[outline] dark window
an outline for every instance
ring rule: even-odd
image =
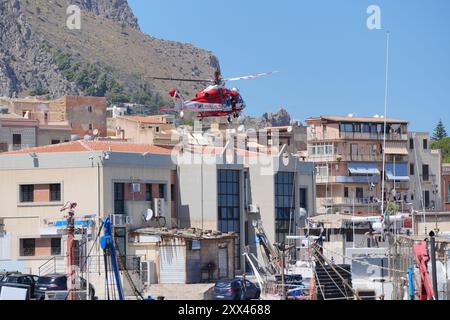
[[[356,188],[356,198],[359,199],[363,199],[364,197],[364,193],[363,188]]]
[[[275,241],[279,243],[286,243],[286,236],[290,234],[295,234],[296,227],[295,224],[295,198],[294,177],[294,173],[286,172],[278,172],[275,178],[275,207],[276,215],[275,219],[276,229],[276,237]]]
[[[12,135],[13,141],[13,145],[19,146],[22,145],[22,135],[20,134],[14,134]]]
[[[35,256],[35,239],[21,239],[20,242],[21,242],[20,251],[20,255],[23,256]]]
[[[146,201],[153,202],[152,188],[152,184],[146,184]]]
[[[61,239],[59,238],[51,238],[51,255],[53,256],[57,256],[61,255]]]
[[[59,144],[60,142],[60,140],[52,140],[51,143],[53,145]]]
[[[158,195],[160,199],[165,199],[165,191],[166,185],[164,184],[159,184],[158,189]]]
[[[428,141],[429,140],[425,139],[423,141],[423,149],[426,150],[428,149]]]
[[[349,198],[349,188],[348,187],[344,187],[344,198]]]
[[[125,184],[123,183],[115,183],[114,186],[114,213],[117,214],[125,214],[125,191],[124,193],[125,188]]]
[[[414,148],[414,140],[415,139],[411,138],[409,140],[409,145],[411,150],[415,149]]]
[[[300,188],[300,204],[299,202],[300,208],[308,209],[308,189],[306,188]]]
[[[240,172],[235,170],[218,170],[218,213],[219,231],[226,233],[227,232],[233,232],[240,235],[240,201],[239,178]],[[240,237],[235,240],[235,266],[237,270],[241,270],[241,262]]]
[[[59,184],[50,184],[50,201],[53,202],[57,202],[61,201],[61,185]]]
[[[415,199],[414,194],[411,194],[411,201],[414,201]]]
[[[410,174],[411,176],[415,175],[415,165],[414,164],[410,164]]]
[[[25,203],[34,202],[34,185],[21,185],[20,188],[20,201],[21,203]]]
[[[89,124],[89,130],[93,130],[93,124]]]
[[[88,106],[88,112],[92,113],[91,112],[93,111],[92,106]]]
[[[428,191],[424,191],[424,201],[425,209],[429,209],[430,207],[430,192]]]
[[[422,168],[423,181],[429,181],[429,166],[427,165],[423,165]]]

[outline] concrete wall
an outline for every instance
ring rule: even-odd
[[[37,129],[35,126],[29,127],[19,127],[14,126],[14,127],[2,125],[0,121],[0,143],[6,143],[8,147],[7,151],[13,151],[13,134],[20,134],[22,138],[22,142],[21,147],[23,149],[28,148],[32,148],[37,146]]]
[[[408,201],[412,202],[414,210],[422,210],[422,196],[424,191],[429,191],[430,195],[430,202],[436,202],[435,210],[439,211],[441,210],[442,198],[441,181],[442,177],[441,170],[441,154],[439,150],[430,150],[431,143],[430,138],[428,133],[412,132],[408,134],[408,139],[414,139],[415,149],[409,149],[409,143],[408,141],[409,157],[409,164],[414,164],[415,174],[410,176],[411,181],[410,184],[410,188],[408,197]],[[429,165],[429,169],[430,181],[422,181],[421,177],[422,173],[422,167],[423,163]],[[426,139],[428,143],[428,149],[423,149],[423,140]],[[438,194],[435,196],[432,192],[437,190]],[[411,197],[412,193],[415,200],[411,201]],[[433,211],[430,207],[429,211]]]

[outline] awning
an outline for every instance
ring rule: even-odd
[[[410,178],[408,174],[408,164],[404,163],[397,163],[394,165],[393,163],[390,163],[386,164],[386,173],[388,180],[392,181],[405,182],[410,181]]]
[[[408,176],[396,176],[389,172],[387,172],[387,177],[389,181],[404,182],[408,182],[410,181],[410,177]]]
[[[348,169],[351,174],[358,175],[380,175],[380,171],[378,170],[377,165],[376,163],[349,163],[348,165]]]
[[[388,155],[408,155],[409,153],[407,147],[404,142],[386,142],[386,144],[385,153]]]

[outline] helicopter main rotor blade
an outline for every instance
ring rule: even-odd
[[[272,72],[262,73],[253,75],[245,76],[241,77],[231,78],[224,79],[224,81],[233,81],[248,80],[257,78],[268,75],[274,74],[280,72],[278,71],[274,71]]]
[[[174,81],[191,82],[205,83],[206,82],[214,82],[214,80],[208,79],[184,79],[178,78],[160,77],[150,77],[151,79],[160,80]]]

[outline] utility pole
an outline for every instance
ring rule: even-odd
[[[75,210],[77,203],[68,202],[60,211],[62,212],[68,210],[67,223],[67,260],[66,267],[67,279],[68,295],[67,300],[76,300],[75,291],[76,282],[75,275],[75,241],[74,237],[75,231]]]
[[[437,279],[437,274],[436,253],[436,247],[435,234],[432,230],[429,235],[430,237],[430,254],[432,269],[432,275],[433,287],[435,298],[435,300],[439,300],[438,284]]]

